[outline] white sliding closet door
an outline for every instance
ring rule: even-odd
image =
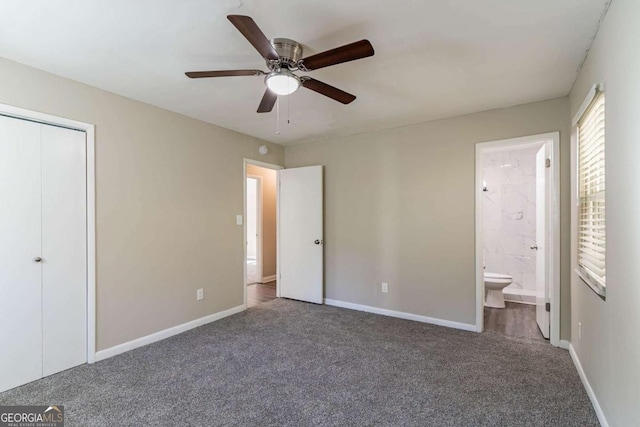
[[[41,125],[42,154],[42,231],[43,361],[43,375],[46,376],[86,362],[87,337],[86,324],[86,283],[87,279],[86,258],[86,138],[85,133],[57,127]]]
[[[34,259],[40,256],[41,232],[41,204],[40,125],[33,123],[0,116],[0,341],[0,392],[42,377],[42,301],[41,286],[42,267]]]
[[[87,268],[86,180],[86,137],[84,132],[0,116],[0,341],[6,344],[0,346],[0,392],[86,362],[87,336],[86,300]]]

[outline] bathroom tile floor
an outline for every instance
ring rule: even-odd
[[[536,306],[534,305],[506,302],[506,309],[500,309],[484,307],[484,326],[485,330],[503,333],[507,335],[523,337],[534,339],[544,340],[536,322]]]

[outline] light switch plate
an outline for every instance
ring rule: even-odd
[[[236,224],[239,225],[243,225],[243,215],[236,215]]]

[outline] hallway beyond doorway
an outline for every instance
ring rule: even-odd
[[[257,283],[251,284],[247,286],[247,307],[252,307],[262,303],[270,301],[276,298],[276,283],[277,282],[273,281],[265,284]]]

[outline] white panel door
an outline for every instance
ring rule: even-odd
[[[86,323],[86,285],[87,281],[86,254],[86,133],[57,127],[41,125],[42,169],[42,239],[43,351],[43,375],[46,376],[86,362],[87,336]]]
[[[279,284],[281,297],[321,304],[323,303],[323,175],[322,166],[311,166],[299,168],[286,169],[279,171],[280,188],[279,192],[280,210],[280,256],[279,263],[280,277]]]
[[[549,294],[549,286],[547,278],[546,254],[548,245],[547,230],[547,223],[548,219],[547,210],[547,195],[549,190],[548,169],[546,166],[547,152],[546,154],[546,143],[538,152],[536,156],[536,243],[537,247],[536,262],[536,319],[539,327],[544,337],[549,339],[550,331],[550,314],[546,309],[546,304],[550,301]]]
[[[41,255],[41,195],[40,124],[0,116],[0,342],[0,392],[40,378],[42,374],[42,314],[41,286],[42,264],[37,260]]]

